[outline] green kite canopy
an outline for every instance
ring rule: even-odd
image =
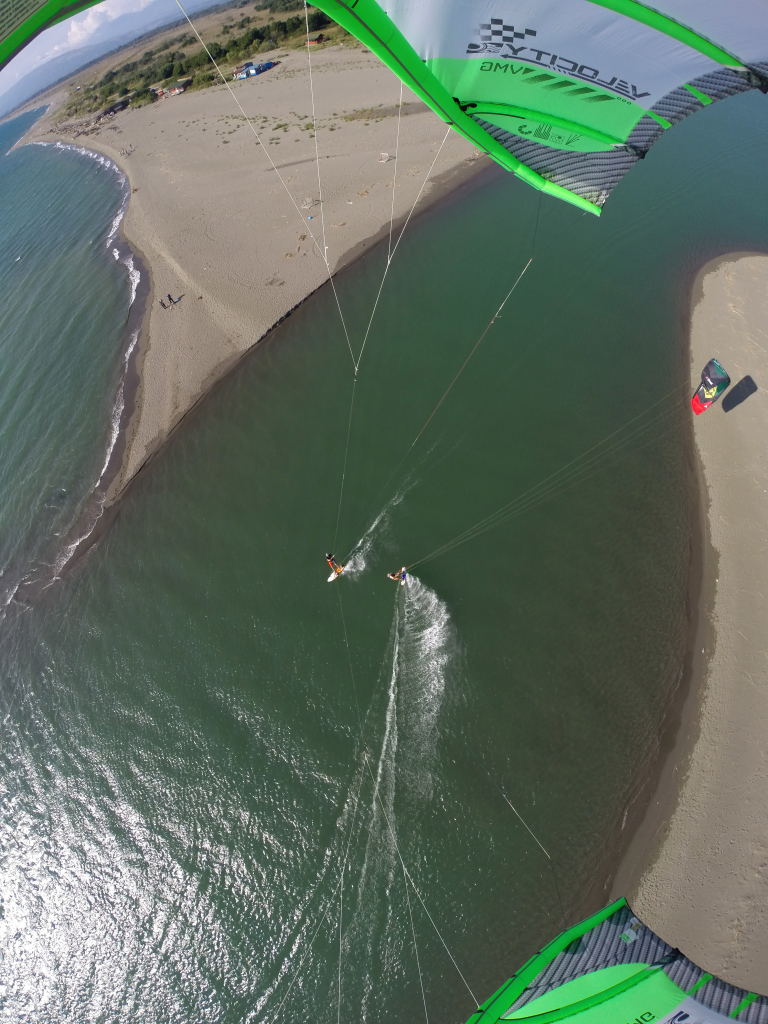
[[[504,167],[535,187],[597,214],[619,180],[668,128],[710,103],[756,87],[768,92],[768,2],[764,0],[654,0],[653,7],[631,0],[320,0],[315,5],[360,39],[447,123]]]
[[[768,92],[768,1],[756,0],[654,0],[653,8],[635,0],[320,0],[316,5],[367,45],[449,125],[507,169],[536,188],[597,214],[619,180],[668,128],[710,103],[756,87]],[[0,68],[42,30],[92,5],[94,0],[0,0]]]
[[[564,932],[534,956],[471,1016],[468,1024],[496,1024],[500,1021],[515,1021],[519,1024],[550,1024],[563,1020],[571,1024],[731,1024],[734,1020],[750,1024],[768,1024],[768,998],[730,985],[702,970],[677,950],[672,948],[636,917],[623,898],[576,926]]]
[[[42,31],[100,2],[100,0],[39,0],[0,0],[0,70],[4,67],[17,53]]]

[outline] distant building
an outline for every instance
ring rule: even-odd
[[[159,85],[151,86],[150,91],[154,93],[158,99],[164,97],[177,95],[184,92],[192,82],[192,78],[187,78],[178,81],[172,86],[165,88]]]
[[[243,80],[253,76],[257,76],[266,71],[267,71],[281,63],[278,61],[267,61],[267,62],[245,68],[245,69],[234,75],[235,80]]]

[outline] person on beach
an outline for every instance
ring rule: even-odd
[[[406,567],[402,567],[401,570],[394,573],[388,573],[387,577],[395,581],[399,581],[401,585],[405,585],[407,577],[407,572]]]
[[[169,307],[165,305],[165,304],[162,299],[159,299],[159,302],[162,308],[164,309],[168,309]]]
[[[343,572],[345,566],[337,564],[332,553],[326,553],[326,559],[332,571],[339,575]]]
[[[171,306],[174,304],[174,301],[169,292],[167,295],[167,297],[168,301]]]

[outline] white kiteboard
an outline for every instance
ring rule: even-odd
[[[331,582],[339,577],[342,573],[340,573],[332,572],[332,573],[328,578],[327,582]],[[342,571],[343,573],[343,568]]]

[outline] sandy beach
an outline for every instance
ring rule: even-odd
[[[300,49],[278,54],[281,66],[250,80],[219,86],[164,99],[138,109],[128,109],[86,134],[78,134],[78,125],[50,130],[57,114],[55,104],[22,142],[67,142],[106,154],[126,173],[133,193],[122,227],[126,239],[150,268],[153,289],[148,320],[137,351],[139,381],[133,413],[127,426],[122,463],[110,487],[106,504],[112,503],[199,398],[280,320],[329,278],[320,248],[326,245],[328,263],[334,274],[390,233],[395,172],[394,216],[395,236],[417,200],[416,214],[486,167],[490,161],[453,132],[404,89],[397,162],[399,83],[373,55],[357,47],[336,45],[311,54],[318,140],[314,136],[307,54]],[[172,309],[161,309],[159,298],[184,296]],[[350,338],[354,351],[363,339]],[[348,346],[340,326],[339,344]]]
[[[329,278],[325,260],[334,274],[402,225],[412,209],[420,213],[491,164],[404,89],[398,141],[399,84],[370,52],[339,44],[312,53],[315,120],[305,51],[276,52],[280,66],[251,80],[213,87],[169,98],[138,109],[128,109],[83,134],[79,125],[54,125],[63,89],[51,90],[52,109],[22,142],[62,142],[104,153],[126,173],[132,193],[121,231],[149,271],[148,312],[135,354],[134,383],[107,503],[112,505],[201,397],[283,318]],[[768,743],[768,651],[764,638],[768,568],[768,396],[768,256],[735,253],[703,267],[694,286],[691,320],[691,391],[708,359],[720,358],[734,382],[723,400],[694,422],[705,517],[703,597],[689,694],[658,789],[614,884],[648,925],[710,972],[754,991],[768,993]],[[182,300],[168,310],[159,303],[169,293]],[[349,338],[355,354],[363,338]],[[340,323],[338,344],[348,346]]]
[[[754,992],[768,993],[768,652],[766,646],[768,555],[768,391],[768,256],[733,253],[703,267],[694,286],[691,325],[691,391],[698,385],[702,368],[713,355],[724,364],[733,382],[723,399],[693,422],[707,521],[703,606],[696,655],[701,651],[704,677],[701,685],[692,687],[688,711],[683,711],[671,767],[651,804],[659,819],[645,835],[645,868],[634,891],[625,892],[639,916],[665,939],[710,972]],[[664,788],[677,790],[677,800],[664,809]]]

